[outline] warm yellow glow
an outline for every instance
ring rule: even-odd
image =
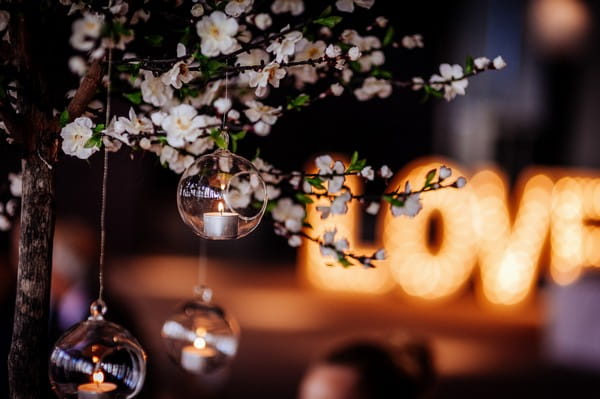
[[[466,283],[475,264],[475,244],[473,235],[471,214],[469,210],[472,198],[470,186],[466,186],[462,190],[449,189],[432,192],[422,195],[423,210],[413,219],[404,216],[394,217],[389,210],[389,206],[384,206],[383,229],[383,245],[386,249],[393,278],[403,291],[412,296],[428,299],[437,299],[446,297],[455,293]],[[408,171],[392,181],[390,187],[403,187],[405,181],[410,180],[413,187],[417,188],[423,185],[424,177],[430,169],[439,168],[440,162],[425,161],[414,167],[409,166]],[[430,231],[434,218],[438,220],[435,241],[437,246],[428,241],[432,235]],[[462,171],[454,165],[445,163],[452,168],[456,176],[463,175]]]
[[[593,221],[600,220],[600,179],[588,177],[562,177],[555,185],[552,198],[551,258],[551,273],[554,280],[560,284],[568,284],[575,280],[580,274],[584,266],[600,266],[600,228]]]
[[[351,202],[348,213],[322,220],[314,205],[308,207],[307,221],[313,226],[316,235],[321,235],[327,230],[337,227],[339,236],[347,237],[354,252],[370,254],[380,247],[385,246],[388,258],[377,263],[377,269],[345,268],[338,265],[326,266],[332,261],[321,256],[318,245],[311,243],[304,244],[299,253],[299,264],[305,278],[316,287],[329,290],[378,294],[386,292],[397,285],[409,296],[427,299],[438,299],[448,297],[458,292],[473,274],[476,263],[480,266],[480,291],[489,303],[504,305],[513,305],[523,302],[530,294],[535,286],[545,245],[550,235],[550,274],[558,284],[572,283],[581,274],[583,267],[600,267],[600,177],[567,170],[562,171],[550,170],[525,173],[520,180],[515,201],[510,201],[506,180],[500,172],[486,168],[474,174],[465,188],[448,189],[422,194],[423,211],[414,218],[392,216],[387,205],[382,207],[376,234],[376,242],[372,246],[359,241],[361,209],[359,203]],[[427,171],[445,164],[452,167],[455,176],[464,175],[460,168],[443,161],[424,160],[409,167],[390,183],[389,189],[401,188],[408,178],[416,189],[420,187]],[[360,193],[360,181],[348,178],[348,186]]]
[[[206,343],[205,339],[199,337],[195,339],[193,343],[193,346],[198,349],[203,349],[206,347]]]
[[[218,205],[218,211],[221,213],[223,213],[224,209],[224,206],[222,202],[219,202]]]
[[[103,372],[99,370],[93,373],[93,382],[97,384],[100,384],[104,382],[104,377]]]
[[[205,328],[201,327],[196,328],[196,332],[195,330],[197,336],[203,337],[205,336],[207,332]]]
[[[327,263],[335,263],[330,259],[324,258],[321,254],[318,245],[312,242],[304,242],[299,251],[299,268],[303,278],[316,287],[327,290],[363,293],[380,294],[388,291],[393,287],[394,283],[389,274],[389,268],[386,262],[377,262],[377,269],[367,269],[357,266],[345,269],[338,265],[328,267]],[[364,243],[359,239],[362,213],[361,205],[354,201],[350,202],[348,213],[344,215],[334,215],[322,221],[316,207],[322,202],[316,201],[307,207],[307,221],[315,228],[311,234],[322,236],[326,230],[337,228],[337,237],[345,237],[349,240],[351,248],[358,253],[373,254],[380,246]],[[349,178],[346,183],[355,192],[361,192],[361,182],[356,178]]]
[[[552,184],[551,179],[542,174],[533,175],[526,181],[513,224],[508,206],[508,196],[505,180],[498,172],[485,170],[474,175],[470,182],[475,195],[473,210],[474,229],[478,245],[479,262],[481,270],[482,289],[485,297],[492,303],[507,305],[519,303],[525,298],[531,290],[537,273],[538,265],[546,237],[550,221],[549,213]]]
[[[92,356],[92,362],[94,363],[98,363],[99,361],[99,357],[97,356]]]

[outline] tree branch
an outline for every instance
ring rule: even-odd
[[[69,119],[72,120],[82,115],[93,98],[103,78],[103,72],[102,59],[98,59],[93,62],[84,78],[83,78],[79,87],[67,108],[69,115]]]
[[[16,142],[21,143],[23,142],[23,132],[22,130],[23,126],[22,122],[17,114],[8,106],[0,103],[0,120],[3,121],[10,135]]]

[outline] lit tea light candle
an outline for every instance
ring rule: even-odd
[[[224,239],[237,237],[238,231],[238,214],[233,212],[224,212],[224,207],[222,202],[219,202],[218,207],[218,212],[208,212],[203,214],[204,232],[208,237],[217,239],[222,238]]]
[[[181,364],[183,368],[189,371],[194,372],[202,371],[206,366],[207,361],[213,358],[217,355],[217,351],[213,348],[207,346],[204,338],[199,337],[194,340],[193,345],[189,345],[184,347],[181,354]]]
[[[79,385],[77,389],[78,399],[110,399],[116,397],[112,394],[114,394],[117,388],[117,384],[106,382],[104,382],[104,376],[102,371],[97,371],[92,374],[93,382]]]

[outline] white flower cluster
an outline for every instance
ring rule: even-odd
[[[21,197],[22,193],[22,180],[21,175],[13,173],[9,173],[8,176],[10,189],[10,193],[13,198],[9,199],[6,203],[0,203],[0,231],[8,231],[11,227],[11,220],[16,214],[17,210],[18,202],[17,198]]]

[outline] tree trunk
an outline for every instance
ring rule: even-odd
[[[48,329],[53,235],[55,218],[54,173],[50,166],[40,155],[49,153],[38,149],[22,160],[22,175],[23,183],[16,301],[11,349],[8,360],[10,395],[10,399],[39,399],[45,397],[48,391]]]

